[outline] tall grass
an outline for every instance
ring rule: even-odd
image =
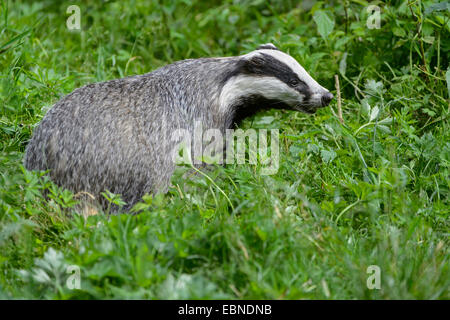
[[[180,0],[167,4],[160,1],[76,1],[81,9],[81,31],[69,31],[66,27],[68,1],[0,1],[0,298],[154,298],[385,299],[449,299],[450,275],[448,270],[450,133],[448,124],[450,79],[449,58],[450,47],[448,6],[430,1],[397,1],[377,2],[381,9],[381,29],[369,29],[366,24],[369,14],[367,1],[310,1],[312,9],[295,1],[280,1],[269,4],[265,1],[212,1]],[[280,169],[276,175],[262,176],[258,165],[226,165],[185,180],[182,167],[173,178],[173,186],[166,195],[143,197],[140,215],[96,215],[85,220],[74,212],[75,196],[51,183],[43,173],[27,172],[22,166],[23,151],[35,127],[55,101],[84,84],[148,72],[168,63],[187,58],[244,54],[269,41],[298,59],[308,72],[326,87],[333,90],[335,73],[340,79],[344,123],[338,122],[336,102],[312,116],[292,111],[270,110],[243,121],[242,128],[280,128]],[[80,267],[81,289],[72,291],[66,284],[70,264]],[[381,290],[367,287],[368,269],[373,264],[381,270]]]

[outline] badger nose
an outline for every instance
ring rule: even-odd
[[[334,97],[332,93],[328,92],[324,94],[321,99],[322,101],[322,106],[327,106],[333,98]]]

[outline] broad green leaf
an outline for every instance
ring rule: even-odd
[[[432,117],[436,115],[436,113],[428,108],[422,108],[421,111],[426,114]]]
[[[368,99],[363,99],[361,102],[362,109],[362,113],[367,116],[370,114],[371,110],[371,108],[367,100]]]
[[[383,90],[383,83],[380,81],[378,81],[378,82],[372,79],[370,79],[366,81],[365,88],[367,91],[367,92],[375,94],[380,94]]]
[[[385,124],[383,125],[391,124],[393,120],[391,117],[387,117],[389,118],[386,118],[382,120],[378,121],[378,124]]]
[[[396,36],[401,37],[405,37],[406,35],[406,33],[404,29],[399,27],[394,27],[392,30],[393,34]]]
[[[332,31],[333,31],[335,24],[334,20],[331,19],[328,14],[321,10],[319,10],[314,13],[313,18],[317,26],[319,34],[321,35],[323,39],[327,40],[327,38]]]
[[[371,112],[369,121],[374,121],[377,117],[379,113],[379,109],[378,106],[375,106],[372,110]]]
[[[333,161],[336,156],[336,152],[332,150],[321,150],[321,156],[322,160],[326,163],[331,163],[329,162]]]
[[[450,9],[450,4],[448,1],[444,1],[442,2],[441,2],[434,4],[431,5],[425,9],[425,14],[429,14],[432,13],[436,11],[441,11]]]
[[[390,134],[391,132],[390,128],[384,125],[381,125],[377,126],[377,128],[385,133]]]

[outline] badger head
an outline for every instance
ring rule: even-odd
[[[240,57],[234,70],[229,74],[225,80],[221,95],[222,103],[230,102],[240,106],[244,106],[250,102],[258,101],[258,105],[264,104],[267,107],[285,107],[312,114],[319,108],[327,106],[333,98],[333,94],[316,82],[294,58],[280,50],[272,44],[264,44],[254,51]]]

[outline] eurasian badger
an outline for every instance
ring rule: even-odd
[[[216,128],[223,130],[232,127],[235,122],[265,106],[289,108],[313,114],[317,108],[328,105],[334,96],[314,80],[295,59],[279,50],[273,44],[266,44],[245,55],[233,57],[191,59],[173,63],[149,73],[100,83],[94,83],[75,90],[56,103],[47,113],[35,131],[26,149],[25,166],[28,170],[49,170],[49,176],[55,183],[76,193],[85,191],[101,200],[100,193],[107,190],[120,195],[127,204],[123,210],[129,210],[145,193],[166,192],[175,168],[172,153],[176,142],[167,140],[171,132],[179,128],[186,128],[192,132],[194,120],[200,119],[204,128]]]

